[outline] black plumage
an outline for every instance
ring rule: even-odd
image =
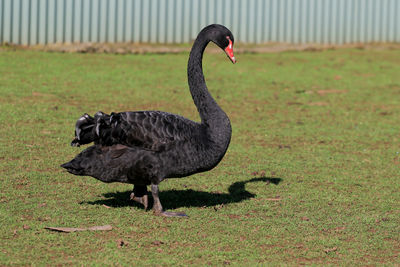
[[[225,154],[231,139],[231,125],[228,117],[211,96],[207,89],[202,70],[202,56],[207,44],[211,41],[224,50],[233,63],[235,63],[232,47],[234,40],[231,32],[225,26],[213,24],[204,28],[199,34],[193,45],[188,62],[188,80],[190,91],[201,118],[201,123],[195,122],[178,115],[159,111],[147,111],[125,112],[106,114],[98,112],[92,117],[85,113],[77,122],[75,129],[75,138],[70,145],[77,146],[94,142],[92,146],[85,149],[72,160],[62,165],[68,172],[77,175],[91,176],[104,182],[119,182],[135,184],[131,198],[147,207],[147,185],[151,185],[151,189],[154,200],[153,210],[157,215],[172,216],[183,216],[184,214],[163,211],[158,195],[158,184],[166,178],[174,178],[183,177],[196,173],[210,170],[218,164]]]

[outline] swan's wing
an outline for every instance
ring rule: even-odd
[[[184,142],[194,138],[195,137],[200,125],[197,123],[180,116],[164,112],[156,111],[139,111],[135,112],[124,112],[110,115],[109,124],[104,127],[104,139],[102,133],[102,126],[99,130],[99,134],[104,144],[120,144],[132,147],[138,147],[149,150],[156,151],[163,151],[169,149],[178,142]]]

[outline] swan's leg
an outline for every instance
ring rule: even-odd
[[[135,185],[133,189],[133,191],[130,196],[130,199],[143,205],[145,209],[146,211],[148,207],[148,199],[147,190],[147,186],[139,185]]]
[[[168,217],[186,217],[188,216],[184,213],[174,212],[170,212],[164,211],[159,198],[159,189],[157,184],[151,184],[151,188],[153,199],[154,199],[153,210],[155,214],[156,215]]]

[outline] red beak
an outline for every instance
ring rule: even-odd
[[[224,50],[227,55],[232,62],[232,63],[236,63],[236,60],[233,53],[233,45],[231,40],[229,38],[229,44]]]

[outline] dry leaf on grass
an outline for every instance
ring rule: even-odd
[[[328,248],[324,249],[324,252],[327,253],[333,252],[337,251],[337,247],[332,247],[334,248]]]
[[[312,102],[307,104],[310,106],[328,106],[328,103],[326,102]]]
[[[152,244],[158,246],[164,244],[164,242],[162,241],[156,240],[152,242]]]
[[[317,92],[318,94],[324,96],[322,95],[329,94],[338,94],[345,93],[349,92],[346,90],[332,89],[329,89],[325,90],[318,90]]]
[[[46,227],[44,228],[53,231],[71,233],[69,232],[86,231],[107,231],[112,230],[112,226],[110,225],[106,225],[102,226],[95,226],[87,228],[78,228],[60,227]]]
[[[266,198],[267,201],[281,201],[281,198],[279,197],[275,198]]]

